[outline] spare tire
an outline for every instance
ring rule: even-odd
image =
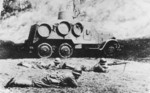
[[[76,23],[73,27],[72,31],[73,29],[73,32],[72,32],[74,36],[79,37],[83,31],[83,25],[80,23]]]
[[[64,21],[62,22],[57,26],[57,30],[56,30],[58,34],[62,36],[66,36],[69,32],[71,28],[71,26],[68,22]]]
[[[38,31],[37,31],[39,36],[43,38],[45,38],[49,37],[49,36],[51,32],[51,27],[47,24],[43,24],[38,27]]]

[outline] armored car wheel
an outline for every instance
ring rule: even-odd
[[[43,58],[47,58],[51,57],[52,53],[53,53],[52,46],[50,44],[46,43],[43,43],[39,44],[39,45],[37,49],[37,53],[39,57]]]
[[[73,49],[71,45],[67,43],[62,43],[59,47],[58,51],[60,56],[63,58],[67,58],[71,56],[73,53]]]
[[[106,46],[103,51],[104,55],[107,57],[115,57],[116,53],[116,43],[112,43],[114,44],[110,44],[106,45]]]

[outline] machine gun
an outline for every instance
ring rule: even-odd
[[[124,64],[124,68],[122,73],[124,73],[126,66],[127,63],[130,63],[126,61],[122,62],[123,61],[119,62],[121,61],[118,62],[108,63],[108,66],[119,65],[120,65]]]
[[[114,62],[112,63],[108,63],[108,66],[117,65],[126,64],[130,62]]]

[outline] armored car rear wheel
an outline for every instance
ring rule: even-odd
[[[63,58],[67,58],[71,56],[72,56],[73,52],[73,49],[71,45],[67,43],[62,43],[59,47],[58,51],[60,56]]]
[[[103,51],[104,55],[107,57],[115,57],[116,53],[116,44],[115,43],[107,45]]]
[[[51,57],[52,53],[53,53],[52,46],[50,44],[46,43],[43,43],[39,44],[39,45],[37,49],[37,53],[39,57],[43,58],[47,58]]]

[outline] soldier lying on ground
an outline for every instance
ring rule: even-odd
[[[59,73],[55,74],[48,74],[45,76],[37,80],[29,79],[17,78],[13,78],[6,84],[5,88],[12,87],[36,87],[40,88],[47,87],[52,87],[56,86],[55,87],[59,86],[66,87],[76,87],[78,86],[77,79],[81,76],[82,72],[81,68],[75,68],[72,72],[68,73],[60,74]]]
[[[56,58],[53,63],[45,64],[41,62],[36,62],[35,64],[35,62],[31,64],[32,63],[28,63],[22,62],[16,65],[25,67],[29,68],[33,68],[46,69],[68,69],[66,68],[70,69],[74,69],[74,67],[72,66],[70,66],[64,62],[62,62],[60,58]]]
[[[84,66],[82,64],[82,69],[83,71],[87,71],[90,72],[88,71],[100,72],[107,73],[108,71],[108,67],[107,62],[105,58],[101,58],[100,61],[93,66],[92,67]]]
[[[25,62],[21,62],[16,65],[28,68],[32,68],[37,69],[35,68],[44,69],[49,69],[52,64],[46,64],[42,62],[35,62],[29,63]]]
[[[66,63],[67,62],[62,62],[60,58],[56,58],[54,62],[55,66],[54,64],[54,68],[61,69],[69,69],[73,70],[74,68],[74,66],[72,66]]]

